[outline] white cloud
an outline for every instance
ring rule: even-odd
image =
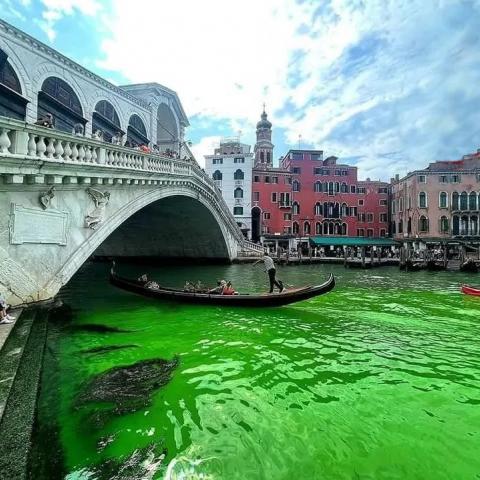
[[[203,138],[199,143],[193,144],[190,148],[194,156],[199,164],[203,167],[205,166],[205,162],[204,155],[213,154],[215,147],[219,145],[221,138],[220,136],[208,136]]]
[[[107,30],[107,38],[101,44],[103,58],[97,63],[103,68],[121,73],[132,82],[157,81],[177,91],[188,115],[220,122],[235,134],[240,129],[247,138],[252,138],[262,103],[266,101],[270,120],[285,132],[284,143],[295,145],[301,133],[304,141],[331,154],[360,157],[362,176],[387,177],[399,169],[422,166],[440,156],[455,156],[470,145],[473,134],[459,136],[462,129],[472,132],[463,110],[469,101],[473,106],[480,99],[478,90],[480,55],[479,40],[472,26],[480,19],[478,3],[467,13],[469,2],[460,3],[431,0],[364,1],[342,0],[296,2],[292,0],[246,0],[241,3],[223,0],[160,2],[116,0],[100,28]],[[73,0],[42,0],[53,11],[67,12],[73,8]],[[211,136],[194,147],[200,160],[211,151]],[[88,0],[84,12],[92,12],[94,0]],[[468,121],[479,121],[478,114]],[[460,96],[464,103],[456,103]]]

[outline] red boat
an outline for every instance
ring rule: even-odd
[[[480,296],[480,289],[476,288],[466,285],[462,285],[461,289],[462,293],[469,295],[478,296]]]

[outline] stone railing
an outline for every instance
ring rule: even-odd
[[[75,136],[55,129],[51,129],[3,117],[0,117],[0,175],[2,172],[2,159],[21,160],[18,167],[24,167],[24,160],[40,161],[44,164],[50,162],[54,165],[73,164],[91,171],[92,167],[104,169],[126,170],[141,173],[190,177],[197,180],[215,201],[223,219],[240,243],[243,237],[240,230],[214,182],[205,173],[200,167],[192,155],[192,160],[185,161],[153,153],[147,153],[122,146],[112,144],[82,136]]]

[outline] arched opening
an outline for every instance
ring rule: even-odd
[[[243,198],[243,189],[239,187],[237,187],[234,191],[234,198],[238,199]]]
[[[171,109],[166,104],[162,103],[157,107],[156,134],[156,139],[157,145],[161,146],[163,151],[167,148],[174,149],[178,148],[179,135],[175,117]]]
[[[459,216],[455,215],[452,219],[452,235],[457,236],[460,234],[460,225]]]
[[[429,228],[428,222],[428,218],[424,216],[421,216],[419,220],[419,224],[418,229],[419,227],[419,232],[424,233],[428,232]]]
[[[328,226],[328,231],[329,235],[333,235],[334,233],[334,225],[331,221]]]
[[[308,222],[304,222],[304,226],[303,231],[304,231],[304,235],[310,235],[310,223]]]
[[[449,231],[449,221],[447,217],[446,216],[442,216],[440,220],[440,232],[444,234],[448,233]]]
[[[241,169],[237,169],[234,173],[234,180],[244,180],[244,173]]]
[[[83,116],[83,110],[77,95],[72,88],[63,80],[57,77],[49,77],[42,84],[41,90],[38,94],[38,117],[41,118],[50,113],[53,117],[54,128],[65,132],[72,133],[76,124],[81,124],[84,131],[87,121]]]
[[[347,225],[346,223],[342,223],[341,230],[341,235],[347,235]],[[385,236],[384,234],[383,236]]]
[[[322,227],[321,223],[317,222],[315,225],[315,231],[316,235],[321,235],[322,233]]]
[[[477,210],[477,196],[475,192],[471,192],[469,195],[469,210]]]
[[[453,192],[452,195],[452,210],[459,210],[459,196],[457,192]]]
[[[251,210],[252,220],[252,241],[256,243],[260,240],[261,230],[261,211],[259,207],[255,207]]]
[[[446,192],[440,192],[439,197],[439,208],[447,208],[448,206],[448,196]]]
[[[121,129],[119,117],[115,109],[111,103],[105,100],[101,100],[96,104],[92,119],[92,131],[93,133],[99,130],[102,132],[102,137],[105,141],[110,142],[113,136],[119,133],[123,136],[125,132]]]
[[[460,218],[460,235],[464,236],[468,236],[469,234],[468,216],[464,215]]]
[[[129,118],[129,124],[127,130],[127,139],[128,145],[133,147],[139,145],[143,144],[148,145],[149,141],[147,137],[147,134],[145,126],[141,118],[138,115],[134,114]]]
[[[342,182],[341,187],[341,193],[348,193],[348,187],[346,183],[344,182]]]
[[[460,196],[460,210],[468,210],[468,196],[466,192],[462,192]]]
[[[322,183],[318,181],[317,180],[314,184],[314,192],[318,193],[322,192]]]
[[[28,102],[22,95],[21,85],[17,75],[8,61],[8,57],[6,53],[0,49],[0,116],[8,117],[19,120],[25,120],[26,112],[26,106]]]
[[[318,202],[317,202],[314,207],[314,215],[317,216],[321,216],[322,214],[322,204]]]
[[[293,215],[299,215],[300,213],[300,205],[296,202],[294,202],[292,206],[292,211]]]
[[[298,235],[299,233],[299,224],[297,222],[293,222],[292,229],[294,235]]]
[[[292,183],[292,191],[295,192],[299,192],[301,187],[300,186],[300,182],[299,182],[296,180],[295,179]]]
[[[96,255],[122,257],[129,257],[189,259],[229,259],[228,248],[221,228],[211,211],[202,203],[194,198],[182,195],[174,195],[156,201],[146,206],[127,219],[105,239],[95,252]]]

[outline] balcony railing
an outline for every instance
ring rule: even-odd
[[[236,198],[234,199],[235,201],[235,205],[243,205],[243,198]]]
[[[241,186],[240,187],[244,185],[244,180],[240,179],[242,180],[235,180],[235,186],[237,187]]]
[[[279,206],[282,208],[286,208],[291,207],[292,203],[291,201],[279,201]]]

